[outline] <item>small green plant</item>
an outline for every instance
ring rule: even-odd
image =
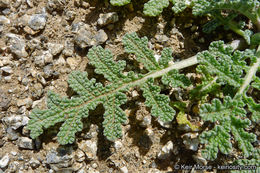
[[[153,79],[162,76],[162,82],[168,85],[179,86],[184,86],[188,84],[187,79],[184,75],[178,73],[176,69],[180,69],[196,63],[194,58],[188,62],[177,63],[170,67],[168,63],[171,58],[172,51],[166,47],[163,51],[160,59],[157,63],[152,51],[147,46],[148,41],[146,37],[140,39],[136,33],[125,35],[123,41],[126,52],[135,54],[137,61],[143,64],[148,71],[148,74],[136,74],[132,71],[128,72],[126,76],[123,71],[126,64],[125,61],[114,62],[112,53],[108,50],[104,50],[101,46],[91,48],[87,56],[89,58],[90,64],[94,66],[96,74],[102,74],[110,83],[104,86],[100,83],[97,83],[95,79],[88,79],[88,72],[83,72],[75,71],[70,74],[68,81],[69,85],[79,96],[72,98],[62,98],[58,95],[52,92],[48,92],[47,110],[34,109],[30,116],[31,120],[29,122],[28,127],[31,131],[31,137],[35,138],[43,133],[43,128],[47,128],[63,121],[63,123],[58,134],[58,140],[60,144],[64,144],[73,143],[75,139],[75,133],[82,130],[83,125],[80,119],[88,117],[89,110],[95,109],[98,104],[103,104],[105,109],[103,126],[104,128],[104,134],[108,140],[114,140],[122,136],[121,124],[126,122],[127,118],[124,111],[119,107],[126,102],[127,98],[124,92],[135,86],[140,86],[146,99],[146,105],[151,108],[151,114],[156,117],[165,122],[170,121],[174,118],[175,112],[173,108],[169,104],[169,97],[160,93],[160,87],[153,84]],[[171,79],[177,77],[177,81]]]
[[[148,73],[142,74],[131,71],[125,71],[126,62],[122,60],[114,62],[112,53],[99,46],[91,48],[87,54],[90,64],[95,67],[95,73],[103,75],[107,81],[106,85],[96,82],[96,79],[89,79],[87,72],[74,71],[69,76],[68,80],[69,86],[77,93],[73,98],[62,97],[52,92],[48,93],[47,110],[34,109],[30,115],[30,120],[27,127],[31,132],[31,137],[35,138],[42,134],[43,130],[62,122],[58,136],[58,142],[62,145],[75,142],[75,134],[83,129],[82,118],[88,117],[89,110],[93,110],[101,103],[105,110],[103,123],[104,133],[107,139],[113,141],[122,136],[122,125],[126,122],[127,118],[125,113],[120,106],[127,102],[126,92],[133,87],[140,87],[146,100],[144,104],[151,109],[151,114],[158,119],[165,122],[172,121],[175,115],[175,107],[181,110],[177,117],[178,123],[185,123],[194,129],[200,129],[189,122],[185,114],[185,103],[173,103],[166,94],[161,94],[161,88],[155,84],[154,80],[158,78],[163,85],[174,88],[179,87],[184,89],[188,87],[193,89],[187,89],[190,101],[199,103],[199,113],[203,121],[214,123],[213,128],[205,130],[200,136],[200,142],[206,145],[201,154],[208,160],[213,160],[217,158],[218,153],[229,154],[234,148],[233,142],[236,143],[244,158],[237,161],[233,164],[244,163],[252,163],[258,165],[259,152],[255,149],[252,143],[256,141],[256,135],[247,130],[260,122],[260,104],[247,94],[248,89],[260,91],[260,79],[256,75],[260,68],[260,17],[259,2],[252,0],[220,0],[216,1],[196,0],[193,4],[193,13],[197,15],[210,15],[213,19],[205,26],[205,30],[211,31],[221,24],[234,31],[245,39],[250,48],[242,51],[237,50],[221,41],[216,41],[211,43],[208,50],[199,53],[195,56],[172,64],[172,50],[166,47],[162,50],[160,58],[156,60],[152,50],[147,47],[148,41],[147,37],[139,38],[136,33],[126,34],[123,38],[125,52],[135,55],[137,61],[142,64]],[[192,66],[198,64],[196,70],[201,76],[201,83],[192,83],[184,74],[180,74],[178,70]],[[244,14],[257,28],[243,30],[240,24],[244,23],[235,19],[234,11]]]
[[[161,12],[162,14],[163,9],[169,6],[169,1],[172,2],[173,5],[172,10],[176,13],[178,13],[182,11],[186,8],[190,6],[191,2],[191,0],[185,0],[187,1],[179,0],[150,0],[144,4],[144,9],[143,11],[145,15],[150,16],[158,16]],[[110,0],[110,3],[115,6],[122,6],[130,3],[132,1],[130,0]]]

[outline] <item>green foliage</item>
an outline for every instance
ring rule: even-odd
[[[110,3],[115,6],[122,6],[130,3],[132,1],[130,0],[110,0]]]
[[[242,159],[236,160],[233,164],[234,166],[239,165],[237,166],[241,167],[246,169],[240,170],[232,170],[231,173],[247,173],[256,172],[260,172],[260,150],[259,148],[255,150],[253,154],[251,159]],[[243,167],[244,166],[246,167]]]
[[[148,2],[144,4],[144,14],[148,16],[156,16],[160,14],[161,12],[162,14],[163,9],[167,7],[168,7],[169,3],[169,0],[152,0],[148,1]]]
[[[227,155],[233,151],[233,147],[237,146],[242,152],[243,159],[238,160],[234,163],[244,165],[250,164],[259,166],[259,151],[251,144],[256,141],[256,135],[249,132],[254,125],[259,123],[260,115],[260,105],[253,96],[248,96],[249,91],[260,90],[260,81],[256,74],[260,69],[260,38],[259,33],[253,33],[254,29],[260,31],[260,18],[259,1],[255,0],[195,0],[191,1],[169,0],[149,0],[144,6],[144,14],[151,16],[157,16],[169,5],[169,1],[173,3],[173,11],[177,13],[182,11],[187,7],[192,7],[193,15],[208,15],[212,20],[204,26],[204,31],[209,33],[221,25],[226,29],[230,29],[243,37],[251,48],[241,51],[234,51],[231,46],[225,45],[223,41],[216,41],[211,43],[208,50],[199,53],[195,56],[182,61],[171,64],[173,51],[169,48],[163,48],[159,61],[155,59],[153,51],[148,48],[148,41],[147,37],[139,38],[136,33],[126,34],[122,40],[126,53],[133,54],[137,62],[143,65],[145,69],[142,74],[125,70],[126,62],[122,60],[115,61],[111,52],[99,46],[90,48],[87,56],[90,64],[95,67],[95,73],[103,76],[105,80],[104,84],[97,82],[95,78],[89,79],[87,72],[74,71],[69,76],[68,80],[69,86],[77,93],[69,99],[49,91],[46,110],[33,109],[27,128],[31,131],[31,137],[35,138],[42,134],[44,130],[61,122],[60,130],[57,135],[60,144],[74,143],[76,133],[83,129],[82,119],[89,117],[89,110],[95,110],[98,104],[103,105],[105,111],[103,124],[104,134],[108,140],[113,141],[122,136],[122,124],[127,123],[127,117],[122,107],[127,101],[126,92],[133,87],[140,87],[145,99],[145,105],[151,109],[151,115],[164,122],[172,121],[176,112],[172,107],[178,107],[180,111],[176,119],[179,124],[188,124],[192,130],[197,130],[201,127],[192,124],[185,115],[187,105],[194,101],[198,102],[201,119],[213,123],[212,127],[203,132],[200,136],[200,142],[205,145],[201,155],[209,160],[215,160],[219,152]],[[156,85],[153,79],[161,77],[160,83],[170,88],[185,88],[189,93],[189,100],[182,101],[173,103],[168,96],[161,93],[161,87]],[[180,74],[178,70],[200,63],[195,70],[200,76],[200,83],[193,83],[184,74]],[[246,22],[239,20],[238,13],[243,14],[257,27],[251,30],[244,29]],[[130,3],[130,0],[110,0],[111,4],[120,6]],[[207,100],[211,100],[210,105]]]
[[[198,54],[198,60],[202,66],[205,66],[205,70],[211,75],[215,75],[218,77],[217,82],[222,83],[227,83],[232,86],[237,87],[238,87],[242,84],[243,80],[241,78],[242,73],[243,75],[243,70],[242,70],[240,65],[235,63],[232,57],[233,55],[233,51],[232,47],[229,46],[225,47],[223,41],[218,41],[216,42],[212,42],[209,47],[209,50]]]
[[[145,15],[150,16],[157,16],[162,13],[163,9],[169,6],[170,3],[168,2],[172,2],[173,5],[172,10],[176,13],[182,12],[185,9],[189,6],[190,6],[192,0],[184,0],[186,1],[180,0],[150,0],[144,4],[144,9],[143,11]],[[110,0],[110,3],[115,6],[122,6],[130,3],[132,1],[130,0]]]
[[[134,34],[126,34],[124,38],[123,39],[123,43],[125,46],[125,51],[128,53],[132,53],[136,55],[137,59],[137,61],[143,64],[145,68],[149,71],[153,71],[154,70],[159,69],[159,64],[157,63],[155,57],[154,59],[153,51],[148,48],[148,41],[147,37],[139,38],[136,33],[132,33]]]
[[[246,116],[246,112],[243,108],[244,104],[241,100],[237,99],[232,99],[228,96],[224,98],[223,104],[219,99],[214,99],[211,104],[203,104],[200,109],[200,115],[204,121],[218,122],[220,124],[215,126],[212,130],[206,131],[201,134],[200,139],[201,143],[207,144],[205,149],[202,152],[203,157],[209,160],[213,160],[217,158],[218,149],[224,154],[229,154],[232,150],[232,146],[230,132],[234,136],[234,140],[237,141],[239,148],[242,150],[245,157],[249,157],[254,150],[254,148],[251,143],[257,140],[254,134],[246,132],[244,129],[248,127],[251,123],[249,119],[245,118]]]
[[[249,45],[251,41],[254,45],[255,44],[259,41],[259,36],[257,35],[252,35],[253,32],[249,30],[243,30],[243,25],[240,24],[245,22],[241,21],[237,22],[234,19],[239,13],[242,14],[252,21],[258,28],[259,30],[260,26],[260,21],[259,4],[260,4],[258,0],[214,0],[210,1],[206,0],[194,0],[193,3],[192,11],[195,16],[198,15],[202,16],[203,15],[207,15],[211,14],[212,20],[204,26],[203,30],[208,33],[216,29],[218,26],[223,25],[225,29],[230,29],[234,31],[236,33],[242,36],[246,40]]]
[[[202,83],[200,84],[193,90],[190,93],[192,99],[196,98],[200,98],[210,93],[215,95],[221,92],[220,87],[227,84],[233,87],[233,90],[237,91],[239,87],[243,84],[244,80],[243,75],[249,71],[250,66],[248,66],[246,61],[250,60],[253,65],[256,61],[255,51],[249,49],[242,51],[237,50],[233,52],[233,48],[225,45],[223,41],[216,41],[211,43],[208,50],[198,53],[197,57],[200,64],[197,68],[196,71],[202,75]],[[256,75],[252,76],[257,80]]]
[[[205,149],[202,152],[203,157],[209,160],[215,160],[219,151],[224,154],[229,154],[232,150],[232,145],[231,140],[233,136],[238,145],[239,149],[241,149],[245,158],[249,157],[255,148],[250,144],[256,140],[256,135],[247,132],[243,129],[250,127],[251,122],[247,117],[246,105],[247,105],[252,114],[252,121],[258,121],[259,111],[259,105],[254,102],[253,98],[245,96],[243,97],[239,94],[244,93],[248,90],[245,88],[241,90],[246,82],[248,86],[253,79],[258,79],[255,75],[259,63],[257,60],[256,54],[253,50],[237,51],[233,51],[231,47],[225,45],[221,40],[210,44],[209,50],[198,53],[197,57],[200,64],[197,68],[197,71],[202,74],[202,83],[197,86],[191,93],[191,97],[195,98],[197,93],[205,95],[213,91],[217,93],[221,92],[220,86],[233,86],[232,90],[236,92],[236,93],[233,99],[229,96],[224,97],[223,103],[218,99],[213,99],[211,104],[203,104],[200,108],[200,115],[204,121],[209,121],[216,124],[214,128],[201,134],[200,139],[201,143],[206,145]],[[247,65],[249,60],[251,63]]]
[[[176,70],[173,70],[163,76],[162,77],[162,82],[163,84],[171,86],[173,88],[175,88],[180,87],[185,88],[191,85],[191,81],[184,75],[182,74],[178,74],[180,73]]]
[[[108,50],[106,50],[99,46],[91,48],[87,55],[90,64],[95,67],[95,73],[103,75],[104,77],[109,83],[106,85],[96,82],[96,79],[89,79],[87,72],[83,72],[75,71],[70,74],[68,80],[69,85],[77,94],[77,96],[70,99],[65,97],[61,97],[53,92],[49,92],[48,96],[47,105],[48,109],[44,110],[34,109],[30,115],[30,120],[27,127],[31,132],[31,137],[35,138],[42,134],[43,130],[62,122],[58,136],[58,142],[62,145],[75,142],[75,134],[83,129],[82,118],[88,118],[89,110],[94,110],[98,104],[102,104],[105,110],[103,123],[104,133],[108,140],[112,141],[122,136],[122,125],[126,122],[127,118],[125,113],[120,106],[126,103],[127,99],[126,95],[124,93],[131,87],[136,86],[140,86],[146,99],[145,104],[151,108],[151,114],[156,117],[165,122],[170,121],[174,118],[175,112],[173,108],[169,104],[170,100],[168,96],[160,93],[160,87],[153,84],[153,77],[161,76],[165,73],[160,74],[163,69],[168,67],[168,63],[171,59],[172,50],[166,48],[162,53],[162,56],[159,62],[156,61],[152,50],[148,49],[147,45],[148,41],[146,37],[140,39],[135,32],[131,34],[126,34],[123,39],[126,52],[135,54],[138,62],[143,63],[145,68],[150,72],[145,75],[141,74],[136,74],[131,71],[124,75],[123,71],[126,64],[124,60],[114,61],[112,53]],[[174,75],[179,77],[178,82],[187,82],[183,76],[174,71]],[[164,83],[175,83],[169,76],[167,76]]]
[[[156,117],[159,117],[159,119],[165,122],[170,121],[173,119],[173,115],[175,115],[175,113],[174,109],[170,106],[169,105],[170,100],[168,96],[161,94],[160,93],[160,87],[155,85],[153,85],[153,81],[150,77],[141,87],[141,88],[143,91],[143,95],[146,99],[145,103],[147,106],[152,108],[150,113]]]

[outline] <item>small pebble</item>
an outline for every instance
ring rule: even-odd
[[[60,52],[64,49],[64,45],[61,44],[47,43],[47,46],[50,52],[53,56],[55,56],[60,53],[62,53]]]
[[[116,12],[110,12],[112,13],[107,13],[103,14],[102,12],[99,16],[99,19],[97,21],[98,25],[103,26],[113,23],[117,22],[119,19],[119,18]]]
[[[122,173],[128,173],[128,170],[126,166],[122,167],[120,169]]]
[[[4,8],[8,7],[11,2],[9,1],[11,0],[0,0],[0,8]]]
[[[19,35],[13,34],[12,35],[11,33],[6,35],[8,39],[7,40],[10,46],[9,47],[11,52],[15,54],[16,56],[25,58],[26,56],[27,58],[28,54],[25,49],[26,45],[25,40],[20,37]]]
[[[44,14],[36,14],[32,16],[31,15],[29,22],[28,21],[28,26],[35,31],[37,31],[45,28],[46,23],[47,19],[47,16]]]
[[[29,162],[30,166],[34,169],[39,167],[40,165],[40,164],[39,160],[35,159],[36,158],[31,158]]]
[[[32,103],[32,99],[29,97],[30,98],[21,99],[17,100],[17,105],[18,107],[22,106],[26,106],[27,108],[31,107]]]
[[[33,143],[32,139],[31,139],[27,137],[20,137],[18,140],[18,146],[23,149],[32,149],[30,150],[34,149]]]
[[[88,160],[95,160],[97,157],[97,142],[95,141],[89,140],[85,140],[87,141],[81,141],[83,142],[79,144],[79,148],[83,151],[84,151]]]
[[[6,130],[7,136],[8,139],[12,141],[14,141],[18,139],[19,137],[19,133],[15,131],[15,130],[10,127],[9,126]]]
[[[8,166],[9,161],[10,159],[8,154],[5,155],[5,156],[1,158],[0,163],[0,168],[6,168],[4,167]]]
[[[162,148],[160,152],[158,153],[157,157],[160,159],[165,159],[169,157],[171,153],[172,149],[173,151],[174,146],[172,141],[168,141]]]
[[[114,142],[114,146],[117,152],[118,151],[119,151],[121,147],[122,149],[123,145],[122,142],[117,140],[117,141]]]
[[[9,66],[5,66],[1,68],[1,70],[9,74],[12,74],[13,72],[12,68]]]

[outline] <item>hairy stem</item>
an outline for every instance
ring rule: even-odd
[[[242,94],[247,87],[250,83],[253,78],[254,74],[255,75],[258,68],[260,64],[260,45],[259,45],[256,53],[257,59],[256,63],[253,64],[248,72],[245,77],[244,83],[242,85],[239,89],[238,93],[236,94]]]

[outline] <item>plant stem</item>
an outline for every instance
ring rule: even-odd
[[[238,94],[242,94],[247,87],[250,83],[253,78],[254,74],[255,75],[258,68],[260,64],[260,45],[259,45],[256,53],[257,59],[257,60],[251,67],[245,77],[244,83],[242,85],[239,89],[240,90],[236,93]]]

